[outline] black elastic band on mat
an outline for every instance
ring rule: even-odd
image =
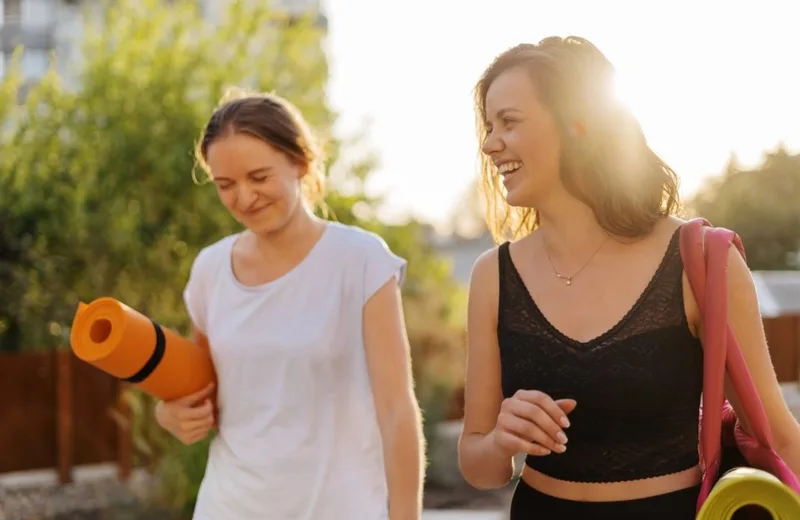
[[[144,381],[154,371],[161,361],[165,353],[166,341],[164,333],[160,325],[151,320],[155,329],[156,337],[156,343],[152,355],[140,370],[133,375],[127,378],[123,378],[122,381],[135,384]]]

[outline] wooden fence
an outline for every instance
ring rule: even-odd
[[[769,346],[771,356],[779,381],[783,383],[792,382],[800,382],[800,315],[786,315],[773,318],[768,318],[763,320],[765,332]]]
[[[130,411],[121,398],[124,386],[113,378],[78,359],[68,349],[59,351],[20,353],[0,353],[0,447],[0,473],[41,469],[57,468],[60,483],[72,482],[72,467],[78,465],[117,462],[119,478],[126,479],[130,474],[133,458],[132,440],[130,426]],[[114,420],[115,412],[121,420]]]

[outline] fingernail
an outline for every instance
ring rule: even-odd
[[[542,449],[541,451],[542,455],[547,455],[551,454],[551,450],[547,449]]]
[[[565,445],[559,444],[556,445],[556,450],[560,453],[564,453],[566,450],[567,449]]]
[[[557,435],[557,439],[561,442],[559,443],[566,444],[568,440],[566,436],[563,432],[559,432]]]
[[[565,427],[565,428],[570,426],[570,422],[569,421],[566,417],[562,417],[560,421],[562,426]]]

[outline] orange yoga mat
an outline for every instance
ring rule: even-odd
[[[202,389],[215,380],[213,364],[208,351],[169,329],[165,329],[151,319],[113,298],[103,296],[88,304],[80,303],[74,319],[70,338],[73,351],[78,358],[119,379],[132,384],[147,394],[167,401],[186,396]]]

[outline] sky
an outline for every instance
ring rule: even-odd
[[[800,150],[800,32],[796,29],[800,3],[778,0],[736,4],[716,0],[690,1],[550,0],[495,0],[491,2],[456,0],[322,0],[329,19],[328,52],[331,66],[330,103],[341,115],[338,130],[345,136],[370,124],[367,143],[378,155],[380,162],[369,189],[386,195],[388,205],[382,216],[392,220],[411,215],[436,223],[445,223],[477,172],[477,145],[471,90],[483,70],[497,54],[520,42],[535,42],[548,35],[578,35],[590,39],[616,65],[619,94],[639,118],[649,143],[680,175],[683,195],[690,195],[708,176],[720,174],[733,150],[744,165],[756,164],[764,152],[783,142],[792,150]]]

